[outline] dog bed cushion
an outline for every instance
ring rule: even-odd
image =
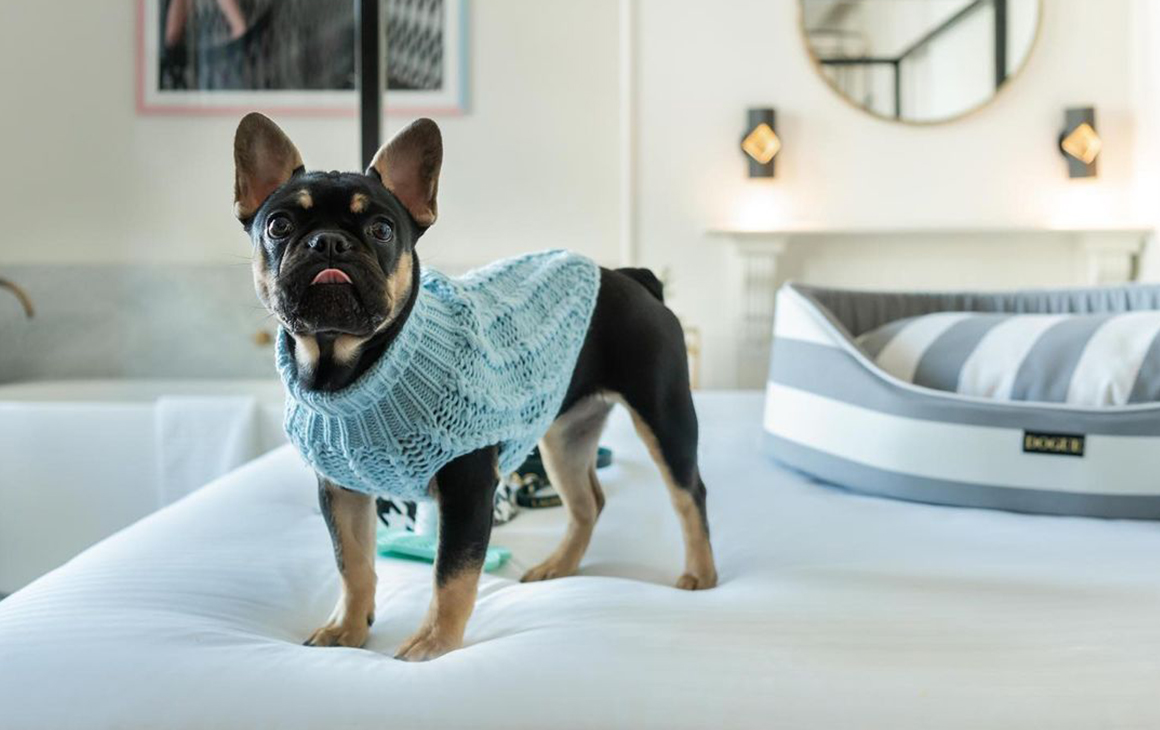
[[[778,460],[818,479],[859,491],[925,502],[1051,514],[1160,519],[1160,405],[1157,401],[1160,286],[1130,286],[1075,290],[949,294],[857,292],[788,284],[779,292],[764,423],[769,451]]]
[[[899,379],[925,387],[996,399],[1053,402],[1090,406],[1113,406],[1160,400],[1160,312],[1146,311],[1114,315],[1100,314],[1073,315],[1059,314],[1008,315],[991,313],[949,312],[898,319],[858,337],[855,341],[880,369]]]

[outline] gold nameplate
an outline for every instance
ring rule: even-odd
[[[1023,437],[1023,452],[1044,454],[1074,456],[1083,457],[1085,448],[1085,435],[1040,433],[1025,431]]]

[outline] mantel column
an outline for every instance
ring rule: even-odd
[[[1145,243],[1145,234],[1135,235],[1113,232],[1085,232],[1080,235],[1080,244],[1084,257],[1084,280],[1087,285],[1094,286],[1113,285],[1127,283],[1134,280],[1137,275],[1138,256],[1142,253]]]
[[[738,355],[737,374],[739,387],[746,388],[762,387],[767,376],[777,289],[781,283],[778,270],[779,260],[787,249],[788,237],[783,235],[736,237],[738,259],[741,271],[741,290],[734,295],[738,305],[734,320],[737,324]]]

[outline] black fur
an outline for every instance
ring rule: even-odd
[[[337,391],[352,383],[381,357],[401,329],[412,309],[419,290],[419,277],[420,273],[418,255],[413,253],[414,266],[411,291],[400,316],[378,334],[371,337],[361,349],[354,362],[347,364],[340,363],[332,356],[333,338],[319,337],[320,353],[320,362],[316,370],[309,374],[312,389],[328,391]]]
[[[661,284],[648,269],[602,269],[600,289],[589,329],[560,412],[564,413],[582,399],[606,392],[618,394],[636,412],[652,431],[675,481],[693,496],[707,533],[708,527],[705,505],[705,490],[697,465],[698,423],[691,395],[684,332],[675,315],[662,303]]]
[[[494,446],[475,451],[453,460],[439,470],[436,475],[437,495],[440,513],[439,541],[436,565],[436,583],[440,586],[466,570],[479,571],[483,565],[492,527],[494,494],[498,481],[497,467],[498,449]]]
[[[656,299],[662,302],[664,301],[663,288],[663,284],[655,275],[652,271],[646,268],[639,268],[623,267],[615,270],[636,281],[646,288]]]

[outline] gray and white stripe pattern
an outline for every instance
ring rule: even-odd
[[[961,312],[942,312],[893,321],[858,337],[857,344],[876,365],[896,378],[923,387],[1000,400],[1037,401],[1089,407],[1106,407],[1160,401],[1160,311],[1140,311],[1115,314],[1031,314],[1021,315]]]
[[[1008,293],[891,293],[833,290],[787,284],[778,295],[773,347],[763,420],[769,452],[783,464],[856,491],[924,502],[1038,513],[1160,520],[1160,339],[1160,286]],[[1079,439],[1081,452],[1062,455],[1027,447],[1029,437]]]

